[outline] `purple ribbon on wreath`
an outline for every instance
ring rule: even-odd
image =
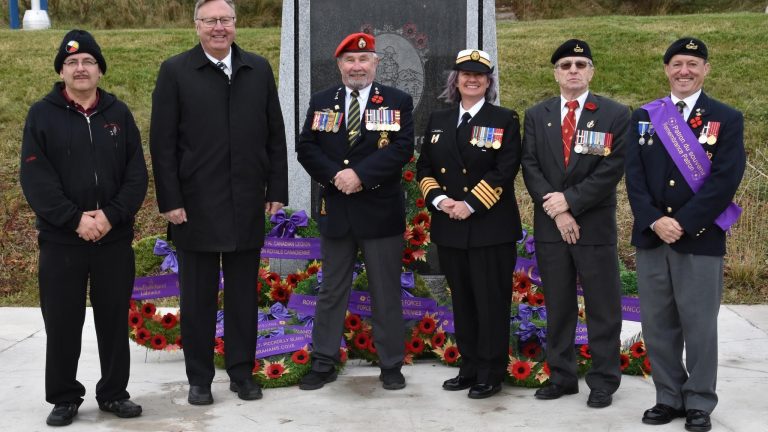
[[[257,339],[269,339],[273,337],[286,335],[285,334],[285,328],[283,327],[277,327],[276,329],[270,330],[268,334],[263,334],[258,336]]]
[[[165,256],[165,257],[161,265],[161,270],[164,271],[170,270],[175,273],[178,273],[178,262],[176,252],[165,240],[158,238],[155,244],[153,249],[153,253],[158,256]]]
[[[280,302],[277,302],[270,307],[270,315],[275,319],[284,320],[288,320],[291,316],[291,314],[287,308]]]
[[[217,312],[216,325],[216,337],[220,337],[224,336],[224,311],[222,310],[218,310]]]
[[[533,314],[536,313],[541,320],[547,320],[546,310],[546,306],[532,306],[525,304],[520,304],[518,311],[518,316],[520,320],[525,322],[529,321],[533,318]]]
[[[309,328],[313,327],[314,323],[314,315],[309,314],[305,315],[298,312],[297,317],[300,323],[305,327],[309,327]]]
[[[308,225],[308,216],[304,210],[298,210],[288,217],[283,209],[280,210],[270,217],[270,222],[277,225],[267,234],[267,237],[288,238],[294,238],[299,227],[303,227]]]
[[[400,277],[401,289],[401,297],[415,297],[410,291],[415,287],[415,280],[413,272],[402,272]]]

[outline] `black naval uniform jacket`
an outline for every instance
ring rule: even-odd
[[[315,131],[312,127],[315,112],[329,111],[344,112],[345,108],[346,89],[344,85],[339,85],[314,94],[310,100],[307,116],[296,146],[297,159],[313,179],[321,186],[320,207],[318,226],[322,236],[337,238],[350,234],[359,239],[371,239],[388,237],[404,233],[405,227],[405,204],[401,185],[402,169],[413,155],[414,137],[412,114],[413,104],[411,96],[397,89],[373,82],[368,99],[360,109],[363,114],[366,110],[384,109],[400,111],[400,131],[386,131],[388,144],[380,147],[379,142],[383,132],[366,129],[365,114],[361,126],[361,136],[351,147],[347,139],[346,112],[337,132]],[[336,173],[347,168],[353,169],[362,182],[363,190],[347,195],[338,190],[332,182]]]
[[[581,228],[578,245],[611,245],[617,243],[616,204],[616,186],[624,172],[624,157],[629,128],[629,108],[612,100],[589,92],[575,130],[613,133],[612,149],[608,156],[576,153],[572,150],[568,167],[565,167],[562,145],[560,96],[543,101],[526,111],[524,123],[524,137],[522,165],[525,183],[534,203],[534,228],[537,241],[560,242],[562,237],[554,221],[543,210],[543,196],[551,192],[562,192],[576,221]],[[586,109],[590,104],[594,106],[594,110]]]
[[[132,239],[134,218],[143,202],[149,181],[138,128],[128,107],[113,95],[99,88],[99,100],[95,111],[89,117],[76,110],[62,95],[63,83],[56,83],[50,93],[30,108],[24,129],[21,153],[20,181],[24,194],[37,217],[36,225],[41,239],[64,244],[81,245],[93,243],[78,237],[77,231],[83,211],[101,209],[113,227],[98,243]]]
[[[720,122],[720,129],[715,144],[702,144],[712,163],[711,173],[697,194],[693,193],[655,133],[652,137],[653,144],[647,144],[649,136],[645,135],[646,144],[639,145],[638,121],[650,121],[647,111],[641,108],[634,111],[632,118],[632,133],[629,141],[626,162],[626,183],[628,195],[634,217],[632,244],[640,249],[650,249],[663,245],[663,241],[651,230],[650,225],[663,216],[674,217],[685,231],[681,238],[670,245],[677,252],[699,255],[722,256],[726,250],[726,233],[713,222],[723,212],[733,198],[739,185],[745,169],[746,157],[743,139],[743,117],[742,113],[708,96],[702,92],[691,112],[691,119],[699,115],[702,122],[694,127],[687,121],[697,139],[708,122]]]
[[[456,142],[456,134],[459,110],[458,106],[433,112],[430,117],[417,166],[417,178],[423,195],[432,214],[430,233],[432,241],[440,246],[464,249],[516,242],[521,236],[521,223],[515,194],[514,181],[520,166],[521,153],[520,127],[518,113],[486,102],[470,122],[470,127],[484,127],[499,128],[504,130],[501,146],[497,149]],[[475,212],[465,220],[453,220],[446,214],[433,206],[432,201],[441,194],[458,201],[465,201]]]
[[[158,206],[161,213],[184,207],[189,221],[178,225],[169,224],[169,236],[177,247],[191,251],[222,252],[257,249],[263,246],[265,202],[278,202],[288,204],[287,154],[284,124],[273,73],[269,64],[263,57],[247,52],[232,44],[232,73],[231,80],[206,57],[199,43],[194,48],[170,58],[161,65],[152,99],[152,113],[150,131],[150,145]]]

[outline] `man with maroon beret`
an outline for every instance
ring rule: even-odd
[[[299,161],[321,189],[318,223],[321,234],[323,261],[323,283],[319,293],[313,331],[312,371],[301,379],[300,388],[306,390],[318,389],[336,379],[340,345],[355,261],[359,250],[363,253],[372,301],[374,339],[381,369],[380,378],[385,389],[395,390],[405,388],[405,379],[400,371],[404,355],[405,330],[400,297],[400,283],[402,240],[405,227],[405,204],[400,182],[402,168],[412,156],[414,143],[411,96],[399,90],[374,82],[378,58],[373,35],[356,33],[348,36],[337,47],[335,54],[342,82],[311,97],[306,119],[296,147]]]

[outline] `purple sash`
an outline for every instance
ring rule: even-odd
[[[697,193],[711,172],[711,163],[695,136],[672,102],[668,95],[667,97],[646,104],[642,108],[646,110],[657,134],[671,158],[693,192]],[[715,219],[715,224],[726,232],[738,219],[743,210],[732,201],[725,210]]]

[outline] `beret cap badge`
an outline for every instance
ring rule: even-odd
[[[581,53],[585,50],[582,48],[577,44],[574,48],[573,51],[577,53]]]
[[[687,49],[692,50],[696,50],[698,49],[698,45],[697,44],[696,45],[692,39],[685,47]]]
[[[366,46],[367,45],[365,39],[361,37],[358,41],[358,46],[360,49],[364,49]]]

